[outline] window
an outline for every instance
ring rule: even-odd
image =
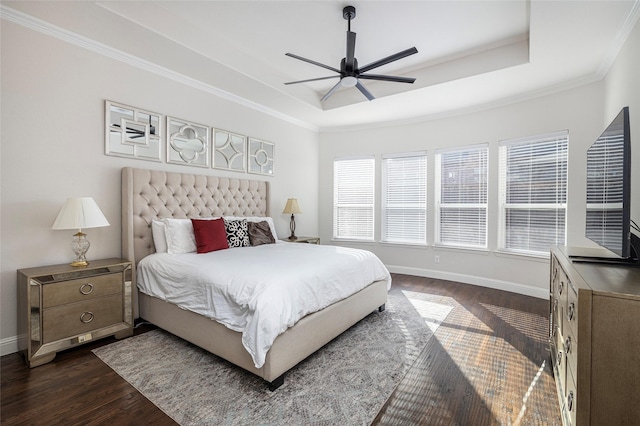
[[[333,237],[337,239],[346,239],[370,241],[374,241],[374,177],[375,157],[368,157],[334,159],[334,204]]]
[[[567,165],[568,131],[540,136],[501,142],[499,150],[500,164],[500,237],[499,248],[508,251],[537,255],[548,255],[551,245],[565,244],[566,205],[567,191]]]
[[[426,152],[382,155],[382,241],[393,243],[426,244],[426,158]]]
[[[436,244],[468,248],[487,248],[487,185],[488,163],[488,146],[484,144],[453,150],[439,151],[436,155],[436,227]]]

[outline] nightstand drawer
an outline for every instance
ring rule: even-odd
[[[100,328],[123,322],[123,298],[121,294],[97,298],[93,298],[89,300],[54,307],[43,310],[43,339],[44,343],[50,342],[80,334],[87,333]]]
[[[100,275],[56,283],[47,284],[43,286],[43,307],[46,308],[95,298],[115,294],[122,293],[122,273],[116,273],[112,274]]]

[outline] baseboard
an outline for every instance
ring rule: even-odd
[[[0,356],[2,356],[18,352],[18,340],[17,336],[10,336],[12,337],[5,338],[0,340]]]
[[[549,299],[549,290],[516,283],[462,274],[431,270],[419,268],[398,266],[390,265],[386,265],[390,272],[430,278],[441,279],[475,285],[516,293],[543,299]]]

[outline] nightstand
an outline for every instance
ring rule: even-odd
[[[320,244],[320,238],[318,237],[310,237],[298,236],[296,240],[291,240],[287,238],[282,239],[282,241],[289,242],[298,243],[319,244]]]
[[[55,357],[57,352],[96,339],[113,335],[118,339],[133,335],[132,290],[134,286],[133,268],[131,262],[115,258],[111,259],[91,261],[87,267],[73,267],[68,264],[22,269],[18,270],[18,302],[19,306],[18,331],[18,347],[29,367],[34,367],[52,361]]]

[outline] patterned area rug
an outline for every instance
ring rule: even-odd
[[[181,425],[253,425],[258,424],[367,425],[371,422],[439,325],[453,308],[440,297],[394,289],[389,294],[385,312],[371,314],[288,372],[283,386],[271,393],[263,380],[189,343],[161,330],[154,330],[93,350],[95,354],[159,408]]]

